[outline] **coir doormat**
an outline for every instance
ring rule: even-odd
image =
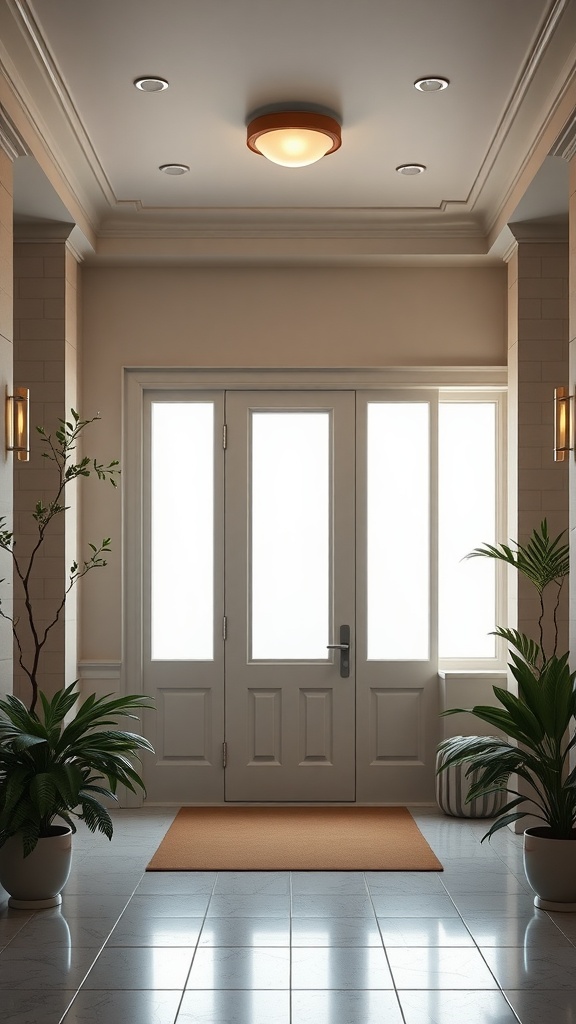
[[[408,810],[403,807],[191,807],[181,809],[148,866],[147,871],[244,870],[248,871],[307,870],[442,871],[442,866],[421,833]]]

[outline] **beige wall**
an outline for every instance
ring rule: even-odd
[[[123,366],[191,367],[345,367],[506,365],[506,272],[503,268],[245,269],[101,269],[83,268],[83,324],[81,414],[87,417],[100,411],[104,422],[93,427],[85,448],[105,460],[120,455]],[[121,649],[120,586],[120,497],[106,486],[84,481],[84,542],[112,536],[114,552],[108,567],[84,582],[80,657],[87,660],[119,658]]]
[[[12,274],[13,252],[12,227],[13,187],[13,162],[0,146],[0,412],[3,424],[4,406],[7,385],[12,389],[13,347],[13,326],[12,303],[13,289]],[[13,456],[6,453],[4,431],[2,426],[0,452],[0,516],[5,518],[7,528],[12,529],[13,498],[12,493],[12,478]],[[0,697],[12,691],[12,634],[8,623],[0,618]],[[0,577],[11,582],[12,575],[9,557],[3,553],[0,562]],[[12,613],[12,603],[6,583],[3,587],[3,608],[7,615]]]

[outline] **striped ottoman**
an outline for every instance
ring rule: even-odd
[[[445,771],[436,775],[436,797],[438,805],[445,814],[458,817],[479,818],[490,818],[495,816],[503,806],[507,795],[503,793],[496,793],[485,796],[466,803],[466,799],[471,785],[477,779],[477,772],[472,772],[468,778],[465,773],[469,765],[461,764],[449,768]],[[445,760],[445,751],[437,750],[436,768],[439,769]]]

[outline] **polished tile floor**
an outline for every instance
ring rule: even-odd
[[[173,818],[173,810],[117,811],[113,843],[84,831],[76,837],[74,864],[61,909],[32,913],[8,909],[5,894],[0,889],[0,1021],[4,1024],[301,1024],[527,1024],[573,1024],[576,1020],[576,914],[549,914],[535,910],[522,868],[521,838],[506,831],[480,846],[486,823],[446,818],[433,809],[413,809],[414,816],[444,866],[444,873],[310,872],[278,873],[143,873],[148,861]]]

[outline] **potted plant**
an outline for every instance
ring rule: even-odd
[[[569,552],[562,533],[552,540],[545,520],[533,532],[526,545],[482,545],[467,557],[489,557],[509,563],[535,588],[539,598],[539,635],[537,640],[512,629],[497,627],[495,634],[505,639],[512,649],[510,669],[517,684],[517,695],[498,687],[493,688],[500,707],[476,706],[470,709],[451,709],[444,714],[452,714],[465,710],[500,730],[508,738],[484,737],[456,737],[441,744],[445,759],[440,772],[456,764],[468,764],[466,775],[477,773],[467,800],[501,791],[510,797],[483,839],[490,838],[500,829],[526,816],[539,818],[544,824],[526,829],[524,835],[524,863],[528,881],[536,893],[535,905],[544,909],[576,911],[576,769],[570,770],[569,762],[570,752],[575,746],[574,726],[576,721],[576,673],[570,671],[567,652],[558,656],[558,628],[557,615],[562,588],[569,571]],[[515,779],[522,780],[523,792],[516,788]]]
[[[45,447],[43,454],[55,467],[55,495],[47,503],[37,501],[31,513],[37,532],[29,554],[20,555],[4,519],[0,517],[0,548],[11,557],[15,581],[19,583],[25,611],[22,618],[6,613],[0,604],[0,616],[10,622],[20,664],[30,683],[30,706],[11,695],[0,701],[0,882],[11,895],[11,906],[37,908],[58,905],[71,865],[71,835],[76,830],[75,819],[84,821],[91,831],[101,831],[111,839],[114,824],[100,797],[115,800],[118,783],[134,792],[145,787],[132,761],[141,749],[153,750],[144,736],[118,728],[119,718],[135,718],[135,709],[153,706],[153,701],[140,695],[89,697],[78,707],[79,696],[74,683],[49,698],[41,691],[42,666],[48,637],[58,623],[70,591],[92,569],[105,567],[111,539],[106,538],[98,545],[90,543],[90,555],[83,563],[73,562],[47,625],[43,623],[34,598],[35,571],[54,522],[66,513],[65,492],[73,480],[93,474],[116,487],[117,460],[105,466],[86,456],[73,461],[82,431],[98,417],[83,421],[73,409],[70,421],[63,421],[53,436],[40,427],[36,430]]]

